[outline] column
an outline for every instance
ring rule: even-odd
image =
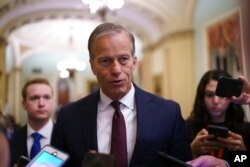
[[[1,84],[0,89],[0,107],[1,107],[0,109],[5,106],[7,98],[6,100],[6,75],[5,71],[6,63],[5,65],[6,55],[6,49],[7,43],[5,39],[6,38],[0,37],[0,86]]]

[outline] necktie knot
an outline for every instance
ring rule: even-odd
[[[42,136],[37,132],[36,132],[31,135],[35,141],[40,141],[40,140]]]
[[[115,101],[111,102],[112,107],[116,110],[115,111],[121,110],[120,109],[120,104],[122,104],[118,101]]]

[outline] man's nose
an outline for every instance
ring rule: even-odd
[[[121,64],[118,62],[120,61],[114,60],[112,64],[111,71],[112,69],[112,73],[120,73],[121,69]]]
[[[42,106],[45,104],[44,98],[39,98],[39,105]]]

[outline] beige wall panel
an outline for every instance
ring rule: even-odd
[[[165,45],[166,52],[169,53],[165,56],[166,68],[164,75],[165,81],[167,86],[167,90],[163,93],[168,98],[172,99],[180,103],[182,111],[183,117],[186,118],[188,117],[192,108],[194,97],[196,87],[195,82],[195,78],[194,67],[195,63],[194,54],[194,44],[193,37],[192,33],[179,33],[181,34],[176,34],[172,37],[168,38],[168,39]]]
[[[140,84],[142,88],[150,92],[153,92],[153,84],[152,67],[152,58],[151,53],[148,52],[144,54],[143,61],[142,59],[140,66],[141,64],[140,71],[141,79]]]
[[[154,45],[147,47],[144,51],[144,55],[142,63],[142,79],[141,86],[148,91],[155,93],[165,98],[174,100],[178,102],[181,106],[183,118],[187,118],[189,115],[193,105],[194,96],[196,88],[195,81],[194,64],[195,66],[194,51],[194,38],[192,32],[180,32],[182,33],[173,34],[164,38]],[[156,91],[156,84],[160,84],[160,95]]]

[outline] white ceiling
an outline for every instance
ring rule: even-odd
[[[42,54],[44,58],[29,59],[33,66],[45,64],[52,64],[61,59],[65,59],[73,53],[81,56],[77,59],[88,59],[87,52],[87,44],[88,36],[95,26],[102,22],[98,15],[90,14],[87,6],[82,4],[81,0],[0,0],[0,35],[6,38],[9,44],[15,49],[14,51],[16,66],[20,66],[28,57]],[[106,19],[108,21],[116,22],[123,25],[131,30],[137,37],[139,48],[139,52],[141,47],[152,44],[167,34],[180,31],[184,31],[192,29],[192,21],[196,0],[126,0],[123,8],[117,11],[108,13]],[[49,59],[50,63],[42,63],[42,61],[48,61]]]

